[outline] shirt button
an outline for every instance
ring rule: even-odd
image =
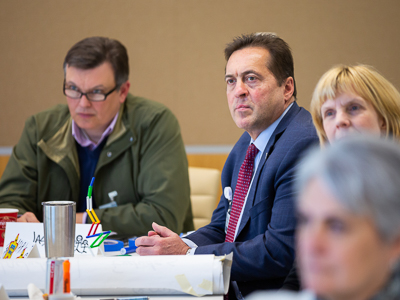
[[[107,152],[107,156],[110,157],[112,156],[112,152]]]
[[[130,140],[131,143],[133,141],[133,137],[130,137],[129,141]]]

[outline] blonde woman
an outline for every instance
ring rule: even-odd
[[[394,86],[373,68],[365,65],[349,66],[340,65],[332,68],[323,75],[319,81],[314,91],[311,103],[311,112],[321,145],[325,145],[327,142],[331,143],[335,140],[344,136],[355,133],[367,132],[385,137],[392,136],[400,140],[400,94]]]

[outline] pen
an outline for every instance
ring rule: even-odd
[[[122,248],[120,251],[121,254],[124,255],[130,253],[136,252],[137,246],[132,246],[130,247]]]
[[[63,268],[64,274],[63,279],[64,277],[64,283],[63,287],[64,293],[70,293],[70,264],[69,260],[65,260],[63,263]]]
[[[93,177],[89,186],[88,191],[88,197],[91,197],[92,195],[92,190],[95,177]]]
[[[92,179],[88,188],[88,191],[86,199],[87,201],[87,208],[90,212],[92,209],[92,193],[93,185],[95,177],[92,177]]]

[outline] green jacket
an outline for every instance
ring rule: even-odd
[[[146,235],[153,222],[163,225],[178,233],[193,230],[193,225],[188,174],[188,164],[178,122],[172,112],[163,105],[146,99],[129,95],[121,107],[118,119],[113,132],[109,136],[100,156],[95,172],[95,179],[93,193],[97,206],[110,203],[109,193],[116,190],[118,194],[114,199],[119,206],[95,210],[104,230],[116,231],[120,236],[133,236]],[[0,182],[0,207],[18,208],[20,214],[32,211],[41,222],[43,219],[41,201],[70,200],[78,202],[79,192],[79,164],[75,141],[72,135],[72,120],[67,105],[59,105],[51,109],[37,114],[27,120],[21,137],[14,149]],[[87,223],[92,223],[88,216]]]

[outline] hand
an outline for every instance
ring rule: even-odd
[[[83,212],[81,213],[76,213],[76,223],[78,224],[82,224],[83,218],[84,213]]]
[[[153,235],[158,235],[158,233],[154,231],[149,231],[148,233],[148,237],[155,236]]]
[[[142,256],[147,255],[185,255],[187,251],[190,247],[185,244],[177,234],[165,227],[157,224],[153,222],[152,226],[155,231],[149,231],[148,236],[140,237],[136,239],[135,244],[138,247],[135,252]]]
[[[17,219],[17,222],[28,222],[39,223],[39,222],[35,215],[31,212],[27,212],[22,215],[22,216]]]

